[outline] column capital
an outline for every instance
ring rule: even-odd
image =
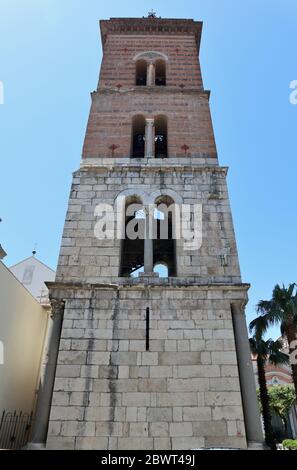
[[[154,124],[154,118],[145,118],[146,124],[150,126],[153,126]]]
[[[51,300],[50,298],[51,308],[51,318],[54,319],[55,317],[63,315],[65,304],[65,302],[64,301],[60,299],[56,299],[52,298]]]
[[[231,308],[235,315],[236,314],[241,314],[245,315],[245,307],[247,303],[247,299],[237,299],[239,300],[232,301],[231,304]]]

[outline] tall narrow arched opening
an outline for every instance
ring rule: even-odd
[[[158,86],[165,86],[166,84],[166,64],[164,60],[160,59],[158,59],[155,63],[155,85]]]
[[[136,62],[136,81],[135,79],[136,86],[146,86],[147,84],[147,63],[145,60],[141,59]]]
[[[145,226],[145,214],[143,210],[142,202],[138,196],[130,196],[125,201],[124,237],[121,243],[121,259],[119,277],[135,277],[139,271],[143,271],[144,261],[144,248]]]
[[[132,135],[131,154],[132,158],[144,158],[145,150],[145,119],[143,115],[137,115],[133,117],[132,122]]]
[[[174,225],[176,224],[175,217],[176,217],[174,203],[173,199],[166,195],[162,195],[155,200],[156,209],[154,215],[155,234],[153,242],[153,259],[154,267],[161,265],[165,265],[167,269],[167,276],[171,277],[176,276],[176,250]],[[166,277],[163,270],[161,270],[162,277]]]
[[[160,115],[155,118],[155,158],[166,158],[168,150],[167,149],[167,120],[166,116],[162,115]]]

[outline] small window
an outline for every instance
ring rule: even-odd
[[[155,64],[155,85],[158,86],[165,86],[166,84],[166,65],[164,60],[157,60]]]
[[[145,60],[138,60],[136,64],[136,85],[139,86],[146,86],[147,84],[147,64]]]
[[[22,282],[25,285],[29,285],[32,283],[33,275],[35,267],[36,266],[31,265],[27,265],[25,268],[23,275]]]

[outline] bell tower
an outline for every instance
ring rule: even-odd
[[[48,283],[53,307],[52,329],[45,380],[39,396],[33,442],[45,442],[48,449],[194,449],[214,446],[244,448],[262,441],[253,373],[251,365],[244,310],[249,284],[242,284],[226,183],[227,168],[219,165],[209,109],[209,92],[203,88],[199,59],[199,51],[202,23],[187,19],[161,19],[151,12],[147,18],[116,18],[100,21],[103,56],[97,90],[91,93],[91,105],[80,168],[74,173],[55,282]]]

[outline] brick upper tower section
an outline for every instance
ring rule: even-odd
[[[199,59],[199,51],[202,23],[187,19],[166,19],[150,18],[115,18],[100,21],[103,55],[99,81],[97,90],[91,94],[92,102],[83,151],[83,161],[91,158],[92,165],[96,165],[96,159],[109,158],[120,158],[129,159],[133,157],[133,120],[139,115],[146,119],[156,120],[160,115],[166,122],[167,158],[200,158],[202,165],[207,160],[216,165],[216,149],[209,108],[209,92],[203,89]],[[156,76],[158,68],[166,77],[166,82]],[[137,80],[138,66],[144,82]],[[146,64],[148,68],[148,75],[144,77]],[[145,158],[138,162],[142,164],[148,162]],[[149,68],[150,63],[154,69]]]
[[[135,87],[135,60],[138,54],[148,51],[156,51],[165,55],[167,64],[167,77],[166,86],[177,87],[181,85],[188,88],[203,89],[198,53],[202,27],[202,23],[190,20],[150,18],[126,19],[113,19],[100,21],[102,43],[104,52],[101,69],[99,84],[99,88],[114,87],[120,84],[124,87]]]

